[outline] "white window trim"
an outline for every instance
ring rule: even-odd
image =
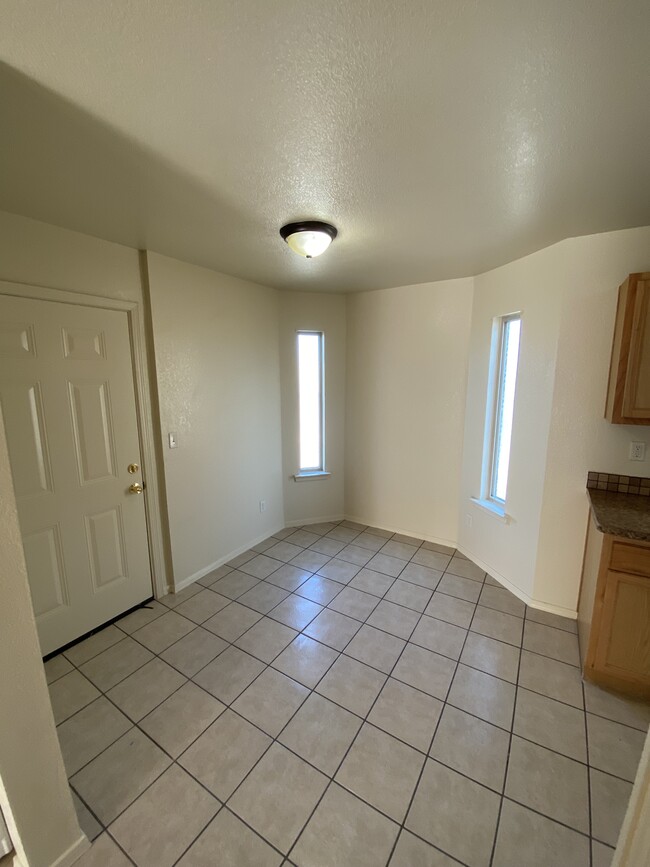
[[[322,480],[330,477],[332,473],[322,470],[324,471],[305,471],[294,474],[293,477],[296,482],[300,482],[310,480]]]
[[[326,468],[326,446],[325,391],[325,332],[317,329],[297,329],[295,345],[296,369],[296,379],[298,390],[298,433],[297,437],[298,459],[298,465],[300,461],[300,408],[299,379],[300,375],[298,338],[300,334],[316,335],[320,336],[320,393],[319,397],[320,413],[320,427],[321,463],[320,467],[298,469],[297,473],[293,476],[295,481],[303,481],[311,479],[327,478],[330,474]]]

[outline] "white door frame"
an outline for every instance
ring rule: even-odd
[[[0,280],[0,295],[12,296],[28,299],[56,302],[126,312],[128,322],[136,402],[136,413],[140,438],[143,479],[145,483],[144,496],[149,555],[151,567],[153,595],[158,598],[170,592],[170,573],[168,569],[161,509],[160,490],[156,453],[152,403],[148,376],[145,327],[139,303],[34,285],[4,281]]]

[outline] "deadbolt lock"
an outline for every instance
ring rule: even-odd
[[[138,472],[139,470],[139,465],[136,463],[130,463],[127,469],[129,474],[134,474]]]

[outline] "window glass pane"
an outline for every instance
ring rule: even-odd
[[[302,333],[298,332],[299,406],[300,470],[311,470],[322,469],[322,356],[321,347],[322,335],[318,333]]]
[[[521,322],[520,318],[511,318],[504,321],[499,372],[500,376],[496,411],[491,496],[505,503],[508,477],[513,417]]]

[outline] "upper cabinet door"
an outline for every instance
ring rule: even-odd
[[[611,423],[650,425],[650,273],[630,274],[620,288],[611,361],[608,392],[605,416]]]

